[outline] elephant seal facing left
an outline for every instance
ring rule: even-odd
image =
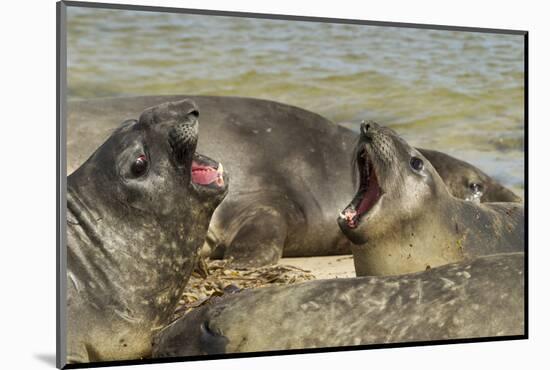
[[[391,129],[370,121],[362,124],[360,137],[354,153],[358,180],[357,191],[351,202],[338,217],[338,223],[343,233],[355,244],[352,248],[357,276],[374,275],[395,275],[420,271],[469,258],[500,253],[520,252],[524,251],[524,209],[521,203],[477,203],[456,198],[452,195],[433,165],[420,151],[412,147]]]
[[[199,249],[204,241],[212,214],[227,192],[228,180],[221,164],[195,152],[198,136],[198,108],[191,99],[157,105],[145,110],[138,119],[125,121],[89,159],[67,179],[67,362],[72,363],[134,359],[150,355],[152,334],[159,327],[167,324],[193,268]]]

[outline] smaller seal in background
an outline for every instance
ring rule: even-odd
[[[430,162],[436,169],[438,173],[443,180],[452,195],[460,199],[472,201],[479,203],[498,202],[522,202],[522,198],[476,167],[466,162],[442,152],[428,149],[418,149]]]

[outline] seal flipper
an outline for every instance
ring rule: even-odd
[[[235,267],[256,267],[273,264],[277,263],[282,256],[287,233],[288,226],[285,218],[282,213],[272,207],[266,206],[260,206],[250,214],[244,222],[239,225],[239,229],[229,244],[224,255],[224,259],[232,259],[231,265]]]

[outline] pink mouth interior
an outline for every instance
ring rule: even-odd
[[[202,185],[208,185],[216,181],[217,183],[221,178],[223,182],[223,180],[220,173],[214,168],[210,166],[202,165],[194,161],[192,163],[191,175],[192,173],[192,181],[197,184]]]
[[[360,217],[372,208],[380,198],[382,191],[379,186],[376,174],[371,162],[365,164],[369,166],[369,177],[363,180],[362,189],[360,189],[358,194],[354,201],[344,212],[344,217],[349,228],[357,228]],[[358,205],[357,202],[357,196],[359,198]]]
[[[357,213],[360,215],[366,212],[372,208],[372,207],[380,197],[380,188],[378,185],[376,174],[373,170],[369,179],[369,182],[367,190],[363,196],[357,208]]]

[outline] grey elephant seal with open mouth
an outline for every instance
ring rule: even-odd
[[[409,273],[462,260],[471,257],[524,250],[524,205],[517,203],[486,203],[478,204],[453,197],[434,167],[422,153],[409,145],[390,128],[381,127],[373,121],[362,124],[360,138],[355,151],[358,177],[358,190],[352,201],[338,217],[338,222],[344,234],[355,244],[352,248],[357,275],[385,275]]]
[[[194,266],[200,247],[204,242],[211,215],[226,194],[228,179],[219,163],[195,153],[198,136],[198,108],[192,100],[182,100],[171,103],[165,103],[145,110],[138,119],[125,121],[90,158],[67,179],[67,362],[72,363],[132,359],[150,355],[152,332],[160,326],[167,324]]]
[[[356,133],[333,123],[321,116],[303,109],[271,101],[246,98],[202,96],[191,97],[201,108],[201,139],[199,143],[200,152],[222,160],[231,175],[232,186],[226,198],[213,215],[207,240],[214,257],[232,258],[236,266],[257,266],[276,263],[280,257],[310,256],[347,254],[351,252],[351,244],[342,234],[334,221],[334,213],[346,204],[355,191],[349,179],[350,165],[350,153],[357,140]],[[109,134],[115,123],[137,114],[147,107],[164,102],[181,99],[183,96],[152,96],[146,97],[119,98],[69,102],[68,167],[69,172],[89,155],[94,141]],[[447,168],[451,170],[453,188],[459,197],[476,196],[506,199],[517,196],[474,167],[444,154],[432,151],[424,151],[435,167]],[[83,143],[81,137],[87,137]]]
[[[195,309],[166,328],[156,336],[153,346],[153,357],[195,356],[212,354],[334,347],[386,343],[394,343],[469,338],[524,335],[524,253],[512,253],[484,257],[432,269],[423,272],[398,276],[368,277],[320,280],[293,285],[254,289],[228,296],[215,303]]]

